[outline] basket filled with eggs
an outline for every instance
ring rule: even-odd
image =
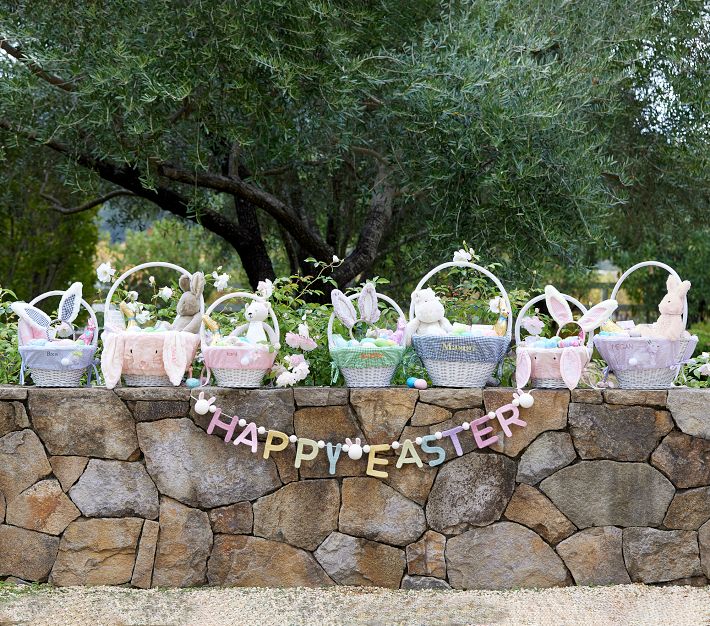
[[[122,382],[130,387],[151,386],[179,386],[195,358],[199,343],[199,329],[204,306],[203,291],[205,283],[204,275],[200,272],[191,273],[180,266],[165,262],[148,262],[129,269],[115,281],[108,293],[104,307],[104,331],[102,335],[103,350],[101,357],[101,366],[106,386],[111,389]],[[132,275],[147,269],[157,267],[171,269],[181,274],[178,283],[182,292],[176,310],[176,315],[172,323],[165,320],[156,321],[151,325],[144,324],[137,313],[136,302],[120,301],[116,308],[112,301],[120,285]]]
[[[82,297],[82,284],[78,282],[73,284],[65,291],[50,291],[36,297],[28,303],[19,301],[11,304],[11,309],[19,317],[18,332],[18,344],[21,357],[20,385],[25,383],[25,372],[29,373],[35,385],[42,387],[75,387],[81,384],[82,378],[86,373],[86,386],[90,385],[92,370],[95,371],[95,359],[98,337],[96,316],[92,308]],[[52,318],[35,305],[42,301],[57,296],[61,297],[56,318]],[[89,318],[85,329],[80,332],[75,328],[74,323],[82,307],[87,311]]]
[[[593,352],[593,330],[606,322],[617,307],[616,300],[607,300],[593,307],[589,311],[576,299],[566,294],[561,293],[551,285],[547,285],[544,293],[528,301],[521,310],[515,325],[516,353],[516,386],[521,389],[529,384],[537,388],[563,388],[574,389],[578,384],[586,367],[589,363]],[[548,338],[539,336],[544,326],[537,316],[527,316],[530,307],[544,300],[550,315],[557,326],[554,336]],[[578,320],[574,319],[570,303],[583,313]],[[524,328],[530,333],[522,340],[520,331]]]
[[[511,305],[508,295],[500,280],[488,269],[464,260],[456,260],[438,265],[423,277],[411,295],[410,318],[406,333],[406,342],[413,345],[434,385],[448,387],[466,387],[471,388],[484,387],[502,363],[510,345],[512,334]],[[424,286],[438,272],[451,268],[462,270],[473,270],[482,274],[494,283],[500,295],[491,302],[496,302],[495,313],[499,319],[493,324],[472,324],[448,321],[442,300],[433,289]]]
[[[236,388],[255,388],[261,386],[264,378],[273,367],[280,345],[280,332],[277,318],[269,301],[259,295],[243,292],[236,292],[224,295],[211,304],[204,315],[200,331],[202,353],[206,369],[203,379],[205,385],[213,373],[218,386]],[[243,300],[248,302],[243,311],[244,323],[239,324],[228,334],[212,316],[218,307],[228,300]]]
[[[331,294],[333,309],[328,325],[328,340],[330,355],[335,368],[342,373],[348,387],[385,387],[390,385],[393,376],[402,359],[405,350],[404,339],[406,320],[404,313],[394,300],[377,292],[373,283],[366,283],[358,293],[347,296],[339,290],[334,290]],[[384,301],[398,315],[395,330],[376,326],[383,316],[377,301]],[[349,337],[334,332],[335,319],[348,331]],[[356,339],[355,332],[362,325],[365,329],[364,336]],[[357,299],[357,312],[352,302]]]
[[[689,281],[682,281],[676,271],[666,264],[654,261],[646,261],[635,265],[622,274],[612,291],[611,297],[616,298],[623,283],[630,274],[639,269],[647,267],[658,267],[669,273],[666,283],[667,293],[658,305],[659,315],[657,321],[651,324],[637,324],[632,320],[608,321],[594,339],[594,345],[607,364],[606,374],[614,373],[622,389],[664,389],[672,386],[682,365],[691,358],[698,342],[698,337],[691,335],[686,329],[688,309],[687,294],[691,285]]]

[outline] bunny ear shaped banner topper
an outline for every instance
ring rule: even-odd
[[[573,321],[573,316],[568,302],[558,290],[550,284],[545,287],[545,300],[549,313],[556,322],[561,327]]]
[[[338,318],[348,329],[352,329],[357,319],[357,313],[352,303],[341,290],[336,289],[331,292],[331,299],[335,313]]]
[[[75,320],[80,310],[82,295],[82,283],[78,282],[74,282],[67,290],[61,298],[58,311],[59,320],[63,322],[70,323]]]
[[[358,305],[361,320],[372,324],[376,323],[380,317],[380,312],[378,307],[377,296],[374,284],[372,283],[366,283],[362,290],[358,299]]]
[[[588,332],[599,326],[609,319],[618,306],[617,301],[609,299],[598,304],[593,307],[579,319],[579,325],[584,331]]]

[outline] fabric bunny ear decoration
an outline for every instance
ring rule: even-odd
[[[331,299],[334,309],[336,315],[346,328],[350,329],[354,326],[357,319],[357,313],[352,303],[342,291],[336,289],[331,292]]]
[[[578,324],[587,333],[596,328],[608,320],[618,307],[618,301],[609,299],[598,304],[593,307],[579,319]]]
[[[50,340],[55,336],[52,327],[53,320],[40,309],[24,302],[16,302],[11,305],[12,310],[20,319],[22,324],[32,337],[43,338]],[[80,310],[82,295],[82,286],[81,282],[75,282],[64,293],[60,301],[58,312],[58,320],[61,324],[60,328],[70,334],[72,327],[72,323],[76,318]],[[23,339],[26,333],[21,332]]]
[[[380,317],[380,311],[379,311],[376,291],[373,283],[366,283],[362,290],[358,300],[358,306],[360,313],[360,319],[371,324],[376,323]]]
[[[573,321],[573,316],[569,304],[562,294],[557,289],[551,285],[545,286],[545,297],[546,305],[551,316],[557,323],[560,328]]]

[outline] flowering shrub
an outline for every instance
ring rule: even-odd
[[[18,383],[21,363],[18,347],[17,330],[17,321],[9,305],[11,301],[17,300],[15,293],[7,289],[0,288],[0,353],[3,357],[0,360],[0,384]]]
[[[710,387],[710,352],[702,352],[701,354],[691,359],[688,363],[683,366],[677,382],[680,384],[697,388]]]

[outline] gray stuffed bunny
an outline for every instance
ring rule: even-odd
[[[177,316],[171,327],[172,330],[194,333],[198,333],[201,325],[201,314],[200,299],[202,295],[205,284],[205,278],[203,272],[196,272],[192,276],[182,275],[179,280],[179,285],[183,292],[177,306]]]

